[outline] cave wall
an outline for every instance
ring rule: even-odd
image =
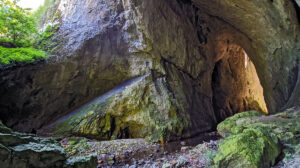
[[[212,77],[213,101],[214,111],[218,121],[222,121],[228,117],[242,111],[256,110],[266,114],[268,114],[268,112],[264,98],[263,89],[261,85],[254,65],[248,56],[244,49],[237,45],[228,43],[223,43],[218,45],[219,50],[218,53],[218,61],[215,66]]]
[[[292,1],[280,0],[273,1],[267,0],[259,0],[249,1],[245,0],[237,1],[226,0],[222,1],[214,0],[193,0],[196,6],[210,14],[212,16],[218,18],[231,25],[235,29],[245,35],[250,41],[245,47],[241,42],[241,45],[246,51],[253,62],[256,68],[264,90],[268,108],[271,113],[280,109],[288,100],[292,92],[296,82],[295,77],[296,75],[292,69],[298,66],[296,62],[299,58],[299,25]]]
[[[60,29],[56,37],[60,43],[56,49],[56,54],[44,63],[39,63],[31,65],[25,65],[21,67],[15,67],[1,70],[1,85],[0,94],[1,118],[8,126],[20,131],[30,132],[54,121],[63,115],[74,110],[93,98],[106,92],[115,86],[131,78],[151,70],[151,58],[146,55],[133,54],[129,54],[129,48],[125,38],[123,28],[126,29],[129,25],[125,23],[124,9],[121,3],[106,1],[97,2],[95,1],[62,1],[59,8],[66,5],[67,9],[62,14]],[[90,12],[91,6],[95,12]]]
[[[299,57],[299,25],[297,21],[296,14],[291,2],[282,0],[273,2],[265,0],[248,1],[184,0],[155,0],[151,1],[119,0],[110,1],[104,0],[98,1],[62,0],[58,8],[61,15],[60,28],[55,37],[60,41],[52,58],[45,63],[1,70],[0,99],[1,119],[9,126],[20,131],[25,131],[29,132],[33,129],[39,129],[79,107],[93,98],[107,92],[115,86],[127,80],[151,72],[152,80],[150,85],[158,92],[150,96],[160,96],[159,88],[163,88],[168,100],[168,106],[164,105],[162,111],[153,111],[152,115],[165,116],[162,112],[167,113],[170,104],[175,114],[167,114],[171,119],[179,119],[179,126],[183,129],[182,134],[176,136],[189,137],[213,129],[216,125],[217,121],[213,106],[212,76],[215,65],[219,60],[218,55],[218,42],[223,41],[238,45],[245,49],[254,64],[263,87],[268,109],[271,113],[282,107],[288,100],[296,83],[297,77],[292,69],[296,67],[296,61]],[[160,130],[162,122],[152,129]]]

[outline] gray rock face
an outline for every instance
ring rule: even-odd
[[[6,127],[0,121],[0,163],[1,167],[5,168],[26,167],[40,168],[45,167],[43,168],[54,167],[63,167],[66,159],[66,155],[63,149],[54,141],[46,139],[39,138],[33,135],[25,134],[14,132]]]
[[[27,134],[15,132],[3,125],[0,120],[0,163],[1,167],[6,168],[38,168],[61,167],[72,168],[97,167],[97,157],[95,154],[82,157],[73,157],[67,158],[67,155],[64,150],[58,142],[54,140],[46,138],[40,138],[32,134]]]
[[[254,64],[264,91],[264,95],[269,112],[273,112],[282,107],[289,100],[297,80],[299,52],[299,26],[294,8],[290,1],[272,1],[262,0],[248,1],[244,0],[238,1],[194,0],[190,1],[156,0],[149,1],[119,0],[114,1],[102,0],[98,1],[62,0],[58,8],[61,15],[60,28],[56,36],[59,42],[56,48],[55,55],[46,63],[0,71],[0,107],[1,111],[0,118],[9,126],[15,129],[28,132],[39,129],[76,109],[90,100],[107,92],[127,80],[150,73],[150,76],[137,86],[129,85],[133,92],[127,92],[114,98],[107,113],[114,117],[119,116],[130,116],[134,110],[136,116],[145,116],[138,122],[145,123],[139,134],[132,133],[132,137],[146,136],[143,131],[148,130],[162,135],[166,134],[173,139],[180,137],[188,137],[214,128],[217,122],[213,104],[212,76],[215,65],[221,58],[219,51],[219,44],[234,44],[244,49]],[[101,117],[94,118],[88,122],[99,121],[105,122],[104,126],[96,126],[84,123],[84,127],[75,127],[71,129],[79,133],[83,130],[103,129],[108,121]],[[107,138],[112,135],[121,136],[123,129],[128,127],[128,122],[119,122],[114,128],[101,135]],[[164,133],[162,125],[176,121],[175,132],[168,129],[171,133]]]
[[[73,157],[68,159],[66,163],[66,168],[96,168],[98,165],[97,155],[95,154],[93,154],[91,155],[79,157]]]

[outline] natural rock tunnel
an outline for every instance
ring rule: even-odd
[[[59,22],[60,28],[53,38],[59,42],[54,50],[52,59],[42,64],[35,64],[1,71],[0,94],[0,117],[6,125],[20,131],[42,130],[48,125],[72,112],[94,98],[115,89],[120,84],[131,79],[142,78],[113,94],[106,99],[81,110],[66,121],[73,122],[73,126],[57,132],[67,133],[108,140],[111,136],[132,138],[150,136],[155,140],[187,138],[215,128],[218,122],[235,113],[246,110],[255,109],[265,113],[273,113],[280,110],[288,101],[296,85],[299,62],[299,24],[294,4],[290,1],[246,0],[233,1],[229,0],[167,0],[139,1],[131,0],[109,1],[95,1],[63,0],[56,9],[61,15]]]
[[[234,44],[230,44],[230,41],[228,41],[224,44],[218,45],[217,60],[212,76],[212,80],[213,100],[214,111],[218,121],[219,122],[230,116],[234,115],[236,113],[244,111],[255,110],[259,111],[263,113],[268,114],[268,112],[264,98],[263,89],[261,85],[254,65],[248,56],[245,50],[239,46]]]

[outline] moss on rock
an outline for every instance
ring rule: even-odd
[[[102,140],[129,138],[146,138],[152,141],[168,141],[171,139],[175,139],[181,136],[184,128],[187,125],[184,125],[183,119],[178,116],[178,109],[171,104],[170,99],[170,94],[165,86],[166,84],[164,79],[157,79],[157,84],[154,86],[152,77],[148,74],[141,76],[133,79],[113,89],[109,92],[95,99],[76,111],[62,118],[50,126],[53,127],[52,133],[57,136],[73,135]]]
[[[228,118],[222,122],[217,126],[217,129],[220,135],[224,137],[226,137],[230,135],[230,134],[234,132],[236,133],[241,131],[242,130],[242,126],[238,126],[236,122],[240,119],[242,118],[246,118],[247,119],[254,116],[261,116],[262,114],[256,111],[249,111],[247,112],[239,113],[229,118]]]
[[[281,151],[280,145],[278,140],[276,136],[271,134],[268,129],[260,128],[250,128],[243,130],[243,132],[236,135],[233,135],[225,139],[220,145],[220,149],[221,153],[217,154],[214,160],[218,167],[250,167],[248,168],[268,167],[275,164],[275,160]]]
[[[216,155],[214,160],[218,167],[258,167],[256,168],[265,167],[269,167],[275,164],[275,160],[280,154],[283,147],[299,143],[300,133],[300,109],[288,109],[283,112],[274,115],[266,116],[262,115],[255,111],[250,111],[237,114],[227,119],[218,125],[218,132],[226,139],[219,145],[220,149],[220,153]]]

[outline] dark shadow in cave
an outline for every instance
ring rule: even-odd
[[[254,64],[252,63],[244,49],[238,45],[234,44],[231,44],[227,42],[221,48],[217,54],[218,59],[215,65],[212,75],[213,104],[214,111],[218,122],[222,121],[228,117],[240,112],[251,110],[256,110],[266,114],[268,113],[263,93],[263,89],[260,83]]]
[[[300,8],[297,3],[296,0],[292,0],[292,2],[294,6],[297,16],[298,22],[300,25]],[[299,3],[299,5],[300,5],[300,4]]]

